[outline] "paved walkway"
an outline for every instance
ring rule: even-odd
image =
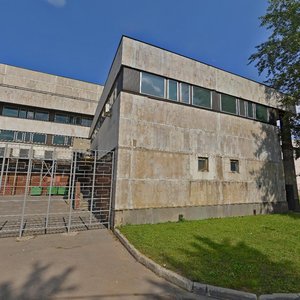
[[[75,235],[66,235],[60,234],[40,236],[27,240],[18,241],[14,238],[6,238],[0,239],[0,264],[1,268],[0,277],[0,299],[10,300],[15,299],[90,299],[190,299],[213,299],[204,297],[197,297],[174,286],[156,275],[134,260],[115,237],[107,229],[80,232]]]

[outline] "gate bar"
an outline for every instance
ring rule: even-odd
[[[71,221],[73,205],[74,192],[74,188],[76,173],[77,154],[77,151],[76,151],[72,154],[75,155],[74,165],[74,169],[72,181],[72,188],[70,205],[68,225],[68,232],[70,232],[71,225]]]
[[[92,190],[91,206],[90,209],[90,226],[92,222],[93,207],[94,197],[95,178],[96,168],[97,157],[97,153],[98,152],[94,151],[94,164],[93,173]]]
[[[48,198],[47,210],[46,215],[46,220],[45,229],[46,231],[48,227],[49,217],[50,204],[52,191],[53,180],[54,172],[55,160],[53,156],[52,158],[52,168],[51,173],[50,186]]]
[[[110,193],[109,207],[108,224],[108,229],[110,229],[111,225],[111,214],[112,198],[112,193],[114,177],[114,156],[115,152],[113,151],[111,151],[112,155],[112,163],[111,176]]]
[[[3,156],[2,163],[1,171],[0,182],[0,189],[1,191],[3,176],[5,164],[7,151],[8,145],[8,144],[6,143]]]
[[[26,180],[26,184],[25,189],[23,203],[21,219],[21,222],[19,232],[19,237],[23,236],[22,235],[24,222],[24,217],[26,204],[28,189],[28,184],[30,184],[31,175],[32,163],[33,146],[31,146],[30,150],[27,174]]]

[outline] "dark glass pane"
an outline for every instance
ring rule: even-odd
[[[208,158],[198,158],[198,171],[208,171]]]
[[[190,103],[190,86],[188,84],[182,83],[181,84],[181,101],[188,104]]]
[[[67,115],[59,114],[55,114],[55,118],[54,121],[60,123],[66,123],[66,124],[70,123],[70,117]]]
[[[264,122],[268,122],[268,114],[267,107],[266,107],[262,105],[257,104],[256,107],[256,119]]]
[[[66,145],[70,146],[72,142],[72,137],[66,137],[65,141],[65,145]]]
[[[92,119],[90,118],[84,118],[83,116],[81,123],[82,126],[85,126],[90,127],[92,123]]]
[[[34,119],[34,111],[28,111],[27,114],[27,118],[30,119]]]
[[[23,132],[16,132],[16,133],[15,137],[16,141],[23,141]]]
[[[3,107],[3,113],[1,113],[5,116],[14,117],[18,117],[18,108],[8,107]]]
[[[46,140],[46,135],[44,134],[34,133],[33,136],[33,140],[32,138],[33,143],[36,143],[45,144]]]
[[[253,104],[250,102],[248,102],[247,112],[247,116],[251,118],[253,118]]]
[[[37,120],[48,121],[49,119],[49,114],[48,112],[36,111],[35,114],[35,119]]]
[[[246,116],[245,103],[245,101],[243,100],[239,100],[239,111],[240,109],[239,114],[242,116]]]
[[[31,140],[31,133],[27,132],[25,134],[25,139],[24,137],[25,142],[30,142]]]
[[[235,160],[231,160],[230,163],[231,172],[239,172],[239,161]]]
[[[164,78],[162,77],[147,73],[142,72],[141,92],[142,93],[159,97],[164,97],[165,93],[164,88]]]
[[[54,136],[53,137],[53,144],[56,145],[64,145],[65,141],[64,142],[65,138],[64,136],[60,136],[56,135]]]
[[[228,95],[222,94],[221,97],[221,110],[225,112],[229,112],[230,113],[235,114],[237,113],[236,108],[236,98]]]
[[[14,139],[14,131],[6,130],[0,130],[0,140],[5,141],[13,141]]]
[[[195,105],[197,106],[211,108],[211,93],[209,90],[198,87],[193,86],[193,105]]]
[[[19,112],[19,117],[22,118],[27,118],[27,110],[23,109],[20,109]]]
[[[168,99],[177,101],[178,99],[178,89],[177,85],[178,87],[177,81],[171,80],[169,80],[168,83],[169,83],[168,86]]]

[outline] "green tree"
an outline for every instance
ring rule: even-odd
[[[249,63],[254,63],[260,74],[265,71],[267,75],[267,79],[266,83],[273,87],[277,90],[285,94],[281,101],[282,107],[290,107],[299,104],[300,96],[300,0],[269,0],[266,14],[260,18],[261,22],[261,26],[266,28],[270,31],[270,35],[267,41],[257,46],[257,52],[250,56]],[[296,138],[300,142],[300,117],[296,115],[290,114],[288,116],[293,134]]]

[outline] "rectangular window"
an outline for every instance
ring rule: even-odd
[[[246,116],[246,109],[245,105],[246,103],[245,101],[240,99],[239,102],[239,115],[244,116]]]
[[[33,136],[32,141],[33,143],[44,144],[46,143],[46,134],[34,133]]]
[[[253,118],[254,117],[253,108],[253,103],[249,102],[248,101],[247,110],[247,115],[249,118]]]
[[[25,132],[24,135],[24,141],[27,142],[31,142],[32,140],[32,134],[28,132]]]
[[[193,87],[193,105],[203,107],[211,108],[211,91],[210,91],[206,89],[194,86]]]
[[[18,108],[16,108],[4,106],[3,109],[2,115],[5,116],[14,117],[18,117]]]
[[[72,137],[67,137],[69,136],[65,137],[65,145],[70,146],[71,146],[72,142]]]
[[[19,112],[19,118],[27,118],[27,110],[25,109],[20,109]]]
[[[208,158],[206,157],[198,157],[198,171],[204,172],[209,170],[208,162]]]
[[[235,97],[223,94],[221,94],[221,109],[222,111],[234,114],[237,114],[236,102],[236,98]]]
[[[172,80],[168,80],[168,99],[176,101],[178,100],[178,85],[177,81]]]
[[[34,119],[34,111],[28,111],[27,114],[27,118],[30,119]]]
[[[23,132],[16,132],[15,135],[15,141],[22,142],[23,142]]]
[[[14,139],[14,131],[8,130],[0,130],[0,140],[3,141],[13,141]]]
[[[181,102],[189,104],[190,102],[190,87],[189,85],[185,83],[181,83],[180,86],[181,86],[180,91],[181,89],[181,98],[180,96]]]
[[[83,126],[90,127],[92,123],[92,119],[90,118],[88,118],[82,117],[81,124]]]
[[[53,142],[52,140],[53,145],[64,145],[65,143],[65,136],[54,135],[53,138]]]
[[[70,117],[68,115],[60,114],[55,114],[55,116],[54,121],[58,123],[62,123],[69,124],[70,122]]]
[[[45,121],[49,121],[49,113],[47,112],[40,111],[36,111],[35,114],[35,119],[38,120]]]
[[[143,72],[141,74],[141,93],[164,98],[165,94],[165,80],[163,77]]]
[[[230,168],[231,172],[238,173],[239,171],[239,161],[237,160],[230,160]]]
[[[268,122],[268,114],[267,107],[266,107],[262,105],[256,104],[256,119],[260,121],[267,122]]]

